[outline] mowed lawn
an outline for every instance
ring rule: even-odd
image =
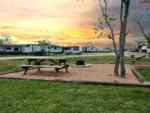
[[[141,75],[144,75],[142,76],[146,79],[145,80],[150,82],[150,69],[138,69],[138,71],[139,71]]]
[[[20,65],[24,64],[25,60],[0,60],[0,73],[7,72],[15,71],[19,69],[20,69]]]
[[[87,85],[71,83],[52,82],[48,81],[13,80],[0,79],[0,113],[150,113],[150,89],[146,88],[134,87],[109,86],[97,85]],[[76,60],[81,59],[85,60],[88,64],[103,64],[114,63],[114,56],[95,56],[91,57],[73,58],[68,58],[68,64],[75,64]],[[0,60],[0,73],[5,72],[13,71],[19,69],[19,65],[23,64],[26,61],[22,60]],[[139,64],[150,64],[150,59],[146,58],[136,63]],[[129,57],[127,57],[125,62],[129,63],[131,62]]]
[[[146,88],[134,87],[109,86],[97,85],[87,85],[71,83],[52,82],[36,81],[12,80],[0,79],[0,113],[150,113],[150,89]]]

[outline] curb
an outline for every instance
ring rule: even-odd
[[[101,82],[87,81],[78,81],[68,80],[70,81],[66,80],[55,79],[53,80],[43,80],[39,79],[25,78],[12,78],[0,77],[0,79],[5,79],[20,80],[27,80],[40,81],[51,82],[55,82],[70,83],[81,84],[94,85],[98,85],[113,86],[128,86],[139,87],[150,88],[150,84],[143,84],[129,83],[120,83],[106,82]]]
[[[136,69],[134,65],[133,67],[132,65],[131,70],[138,80],[142,83],[146,80],[144,78]]]

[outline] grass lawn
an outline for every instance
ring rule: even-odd
[[[145,88],[133,87],[118,87],[98,85],[90,85],[76,84],[66,83],[54,82],[34,81],[12,80],[0,79],[0,113],[150,113],[150,101],[148,101],[150,98],[150,89]]]
[[[0,60],[0,73],[7,72],[9,72],[17,70],[21,67],[18,66],[24,63],[24,60]]]
[[[0,60],[0,73],[5,72],[9,72],[17,70],[21,67],[18,66],[24,63],[24,60]]]
[[[137,70],[141,73],[140,74],[144,76],[145,80],[150,82],[150,69],[139,69]]]

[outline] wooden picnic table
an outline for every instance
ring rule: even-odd
[[[58,71],[62,69],[63,69],[67,70],[65,71],[68,72],[68,68],[69,66],[70,65],[66,64],[66,59],[64,58],[50,57],[26,57],[27,63],[28,64],[21,65],[22,69],[24,69],[24,75],[26,75],[28,70],[31,69],[38,69],[38,71],[41,71],[40,68],[54,68],[57,76]]]
[[[131,55],[131,64],[134,65],[136,61],[138,61],[146,57],[148,55],[143,55],[139,57],[135,57],[135,55]]]

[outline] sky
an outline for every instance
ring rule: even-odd
[[[80,0],[82,1],[74,0],[0,0],[0,35],[4,35],[7,34],[11,36],[13,43],[35,43],[39,40],[45,39],[49,40],[53,43],[63,45],[81,45],[92,44],[96,46],[110,46],[112,41],[106,37],[97,38],[93,30],[94,25],[97,21],[97,18],[99,14],[99,7],[98,0]],[[150,23],[149,19],[145,19],[150,17],[150,0],[132,0],[131,6],[131,10],[132,14],[138,18],[142,23],[147,31],[148,31],[150,27],[147,23]],[[120,0],[110,0],[109,6],[111,10],[114,15],[119,16],[118,14],[120,2]],[[139,30],[133,21],[129,18],[129,26],[128,26],[131,30],[130,37],[135,37],[142,35],[138,32]],[[133,38],[129,38],[127,43],[131,43],[130,42]],[[118,22],[116,22],[116,26],[119,26]]]

